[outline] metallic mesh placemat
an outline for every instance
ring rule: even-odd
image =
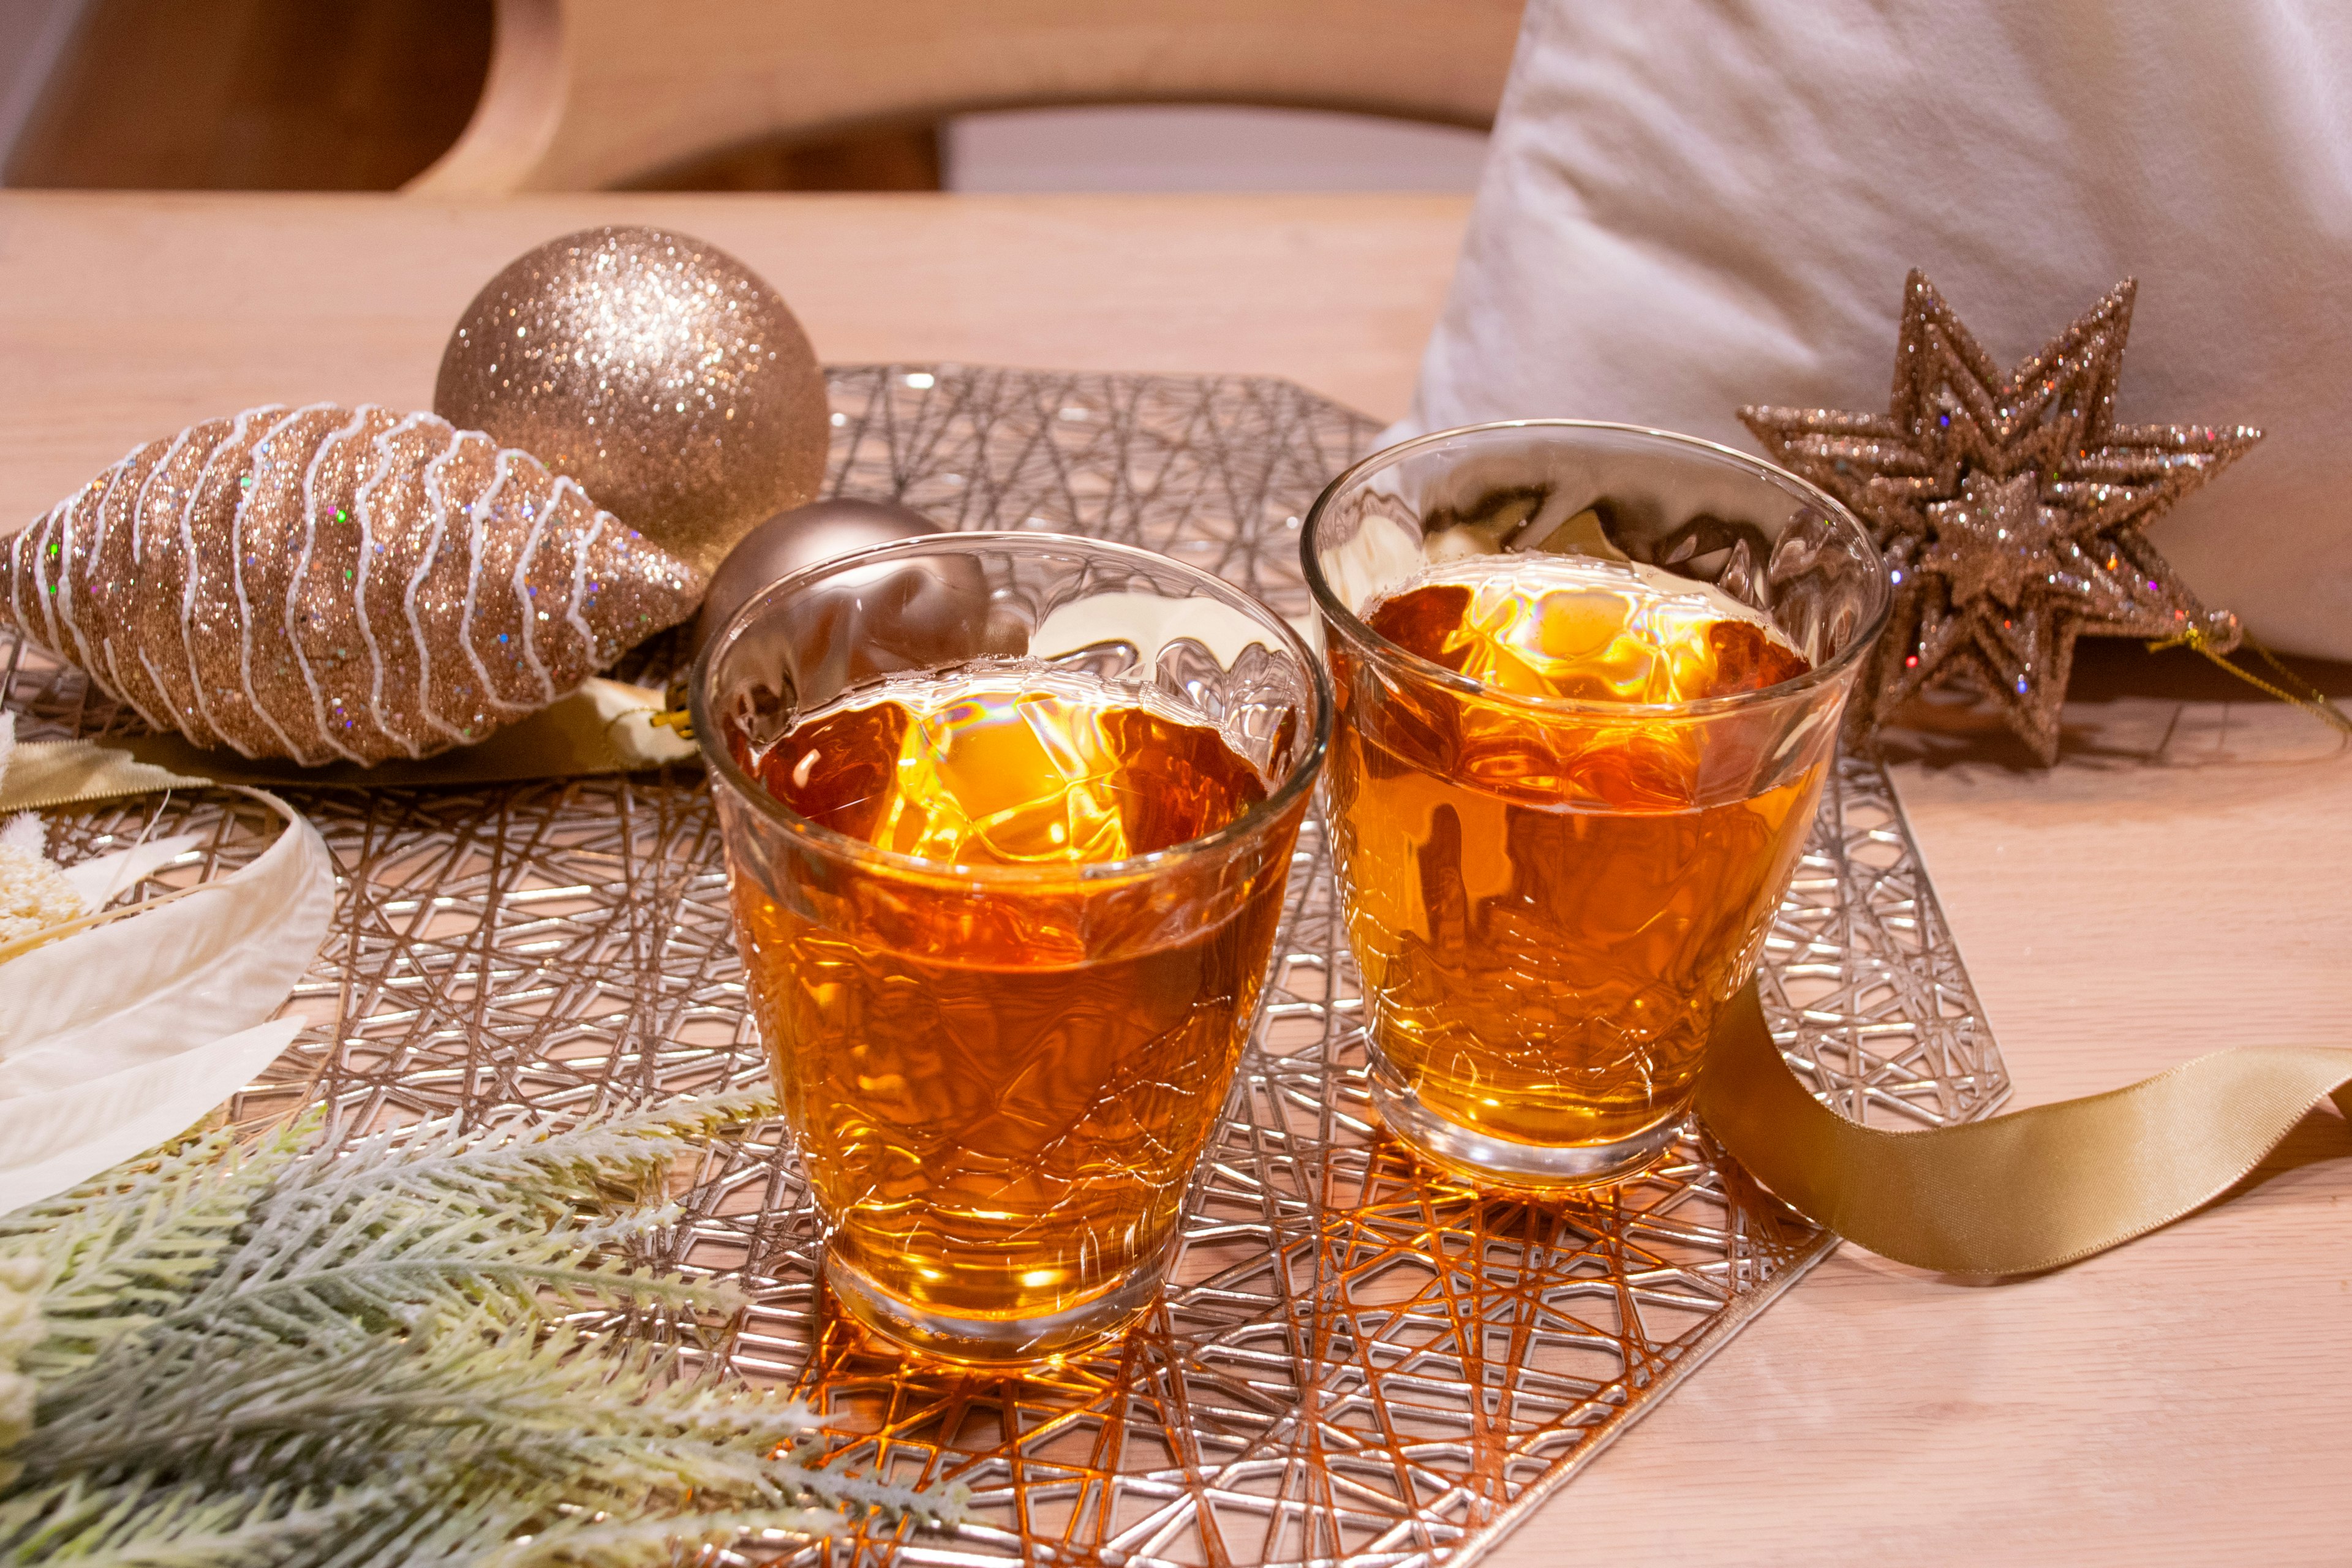
[[[828,1417],[845,1463],[891,1479],[970,1485],[972,1517],[953,1533],[835,1541],[801,1554],[843,1562],[1393,1565],[1468,1562],[1562,1483],[1835,1244],[1749,1184],[1696,1131],[1647,1178],[1588,1200],[1548,1206],[1481,1199],[1418,1171],[1369,1119],[1356,978],[1339,933],[1318,824],[1303,832],[1265,1010],[1194,1191],[1170,1291],[1141,1329],[1114,1351],[1012,1377],[913,1368],[835,1317],[814,1281],[820,1226],[773,1124],[707,1148],[660,1262],[743,1282],[757,1304],[711,1346],[752,1375],[793,1384]],[[718,837],[698,771],[458,791],[289,791],[336,854],[343,894],[331,940],[290,1005],[312,1020],[294,1048],[230,1108],[242,1120],[324,1102],[352,1129],[426,1116],[572,1115],[649,1096],[765,1080],[730,932]],[[836,489],[902,500],[949,524],[1098,532],[1193,561],[1304,616],[1296,531],[1318,488],[1370,443],[1372,422],[1282,382],[887,366],[832,372]],[[1765,961],[1765,1005],[1792,1065],[1842,1112],[1888,1126],[1935,1126],[1989,1113],[2008,1082],[1883,771],[1842,759]],[[267,811],[224,791],[56,814],[53,845],[71,858],[113,847],[148,828],[205,833],[208,847],[159,878],[176,882],[251,858],[273,831]],[[37,651],[5,644],[6,701],[26,715],[25,738],[115,731],[128,717]],[[665,638],[622,673],[658,680],[677,651]]]

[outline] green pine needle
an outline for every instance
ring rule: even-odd
[[[247,1147],[217,1134],[0,1219],[0,1309],[14,1280],[36,1298],[37,1321],[19,1315],[15,1355],[0,1342],[0,1386],[31,1379],[32,1428],[11,1447],[0,1426],[0,1564],[41,1562],[153,1568],[670,1563],[698,1547],[842,1530],[870,1517],[919,1528],[951,1520],[961,1499],[826,1473],[802,1445],[815,1424],[803,1406],[745,1388],[630,1326],[727,1317],[743,1305],[736,1292],[627,1267],[614,1248],[676,1219],[662,1182],[688,1142],[763,1109],[754,1097],[734,1096],[621,1114],[565,1131],[520,1127],[462,1134],[445,1124],[368,1138],[339,1150],[311,1124]]]

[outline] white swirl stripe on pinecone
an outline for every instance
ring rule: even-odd
[[[0,611],[158,728],[178,730],[197,744],[313,764],[421,757],[472,742],[555,700],[637,641],[690,614],[705,587],[699,573],[598,509],[580,487],[524,453],[427,414],[323,405],[254,408],[142,447],[8,541],[0,558]]]

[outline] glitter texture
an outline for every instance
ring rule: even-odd
[[[420,757],[472,742],[548,704],[639,640],[690,614],[705,585],[700,573],[641,538],[533,458],[427,414],[320,405],[253,408],[139,448],[0,547],[0,616],[75,664],[156,729],[178,730],[196,744],[312,764]]]
[[[2054,760],[2074,640],[2081,634],[2167,640],[2193,633],[2219,653],[2233,647],[2241,636],[2233,616],[2206,609],[2143,535],[2146,525],[2247,451],[2262,435],[2247,426],[2128,426],[2115,422],[2114,403],[2137,283],[2127,279],[2032,358],[2004,377],[1927,278],[1916,270],[1907,278],[1891,408],[1885,415],[1766,406],[1743,407],[1739,416],[1775,459],[1839,498],[1871,526],[1894,571],[1892,616],[1848,716],[1855,738],[1888,721],[1904,703],[1931,687],[1983,693],[2046,764]]]
[[[577,480],[631,527],[709,574],[748,531],[772,514],[814,500],[823,481],[829,434],[824,381],[807,338],[780,294],[740,263],[706,242],[652,227],[604,227],[563,237],[524,255],[495,277],[471,302],[443,354],[434,402],[442,417],[531,452]]]

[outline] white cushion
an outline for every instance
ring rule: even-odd
[[[2284,649],[2352,659],[2352,5],[2341,0],[1530,0],[1463,258],[1402,433],[1500,417],[1558,416],[1626,420],[1690,432],[1755,450],[1734,415],[1741,404],[1886,408],[1906,270],[1922,267],[1996,360],[2011,365],[2037,350],[2126,275],[2140,279],[2117,412],[2126,422],[2254,424],[2266,441],[2148,531],[2210,606],[2234,609],[2262,638]]]

